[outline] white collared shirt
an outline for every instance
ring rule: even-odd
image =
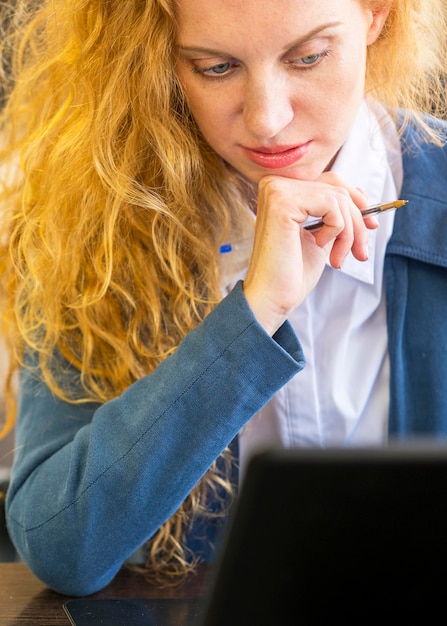
[[[302,345],[307,363],[305,368],[283,387],[272,399],[247,425],[240,434],[241,467],[254,449],[267,443],[277,442],[287,446],[304,446],[321,447],[351,445],[379,445],[386,442],[389,401],[389,364],[387,342],[386,313],[383,286],[383,269],[385,249],[393,228],[394,211],[379,215],[380,228],[369,231],[369,261],[359,262],[350,254],[345,261],[342,270],[335,270],[328,263],[318,284],[305,301],[289,318]],[[348,139],[340,151],[332,170],[351,185],[362,188],[373,205],[398,199],[403,177],[400,142],[394,125],[379,104],[363,101]]]

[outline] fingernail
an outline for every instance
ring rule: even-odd
[[[346,259],[349,253],[349,251],[342,260],[338,268],[336,268],[340,270],[342,269]]]
[[[364,248],[365,261],[366,260],[370,259],[369,258],[369,247],[367,243]]]

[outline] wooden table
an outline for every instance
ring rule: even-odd
[[[69,622],[63,609],[63,603],[70,597],[60,595],[52,591],[36,578],[23,563],[0,563],[0,626],[54,626],[58,625],[68,626]],[[168,587],[161,589],[151,585],[138,573],[125,569],[121,570],[113,581],[106,588],[90,597],[95,598],[180,598],[199,597],[204,594],[208,577],[206,573],[206,568],[201,568],[196,575],[191,575],[181,587]]]

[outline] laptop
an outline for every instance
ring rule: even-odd
[[[67,601],[65,609],[73,626],[86,626],[95,624],[145,626],[267,626],[342,624],[418,623],[431,624],[439,620],[447,600],[447,446],[426,444],[367,449],[304,450],[275,448],[256,453],[249,463],[241,490],[220,548],[209,596],[203,600],[97,600],[85,598]]]

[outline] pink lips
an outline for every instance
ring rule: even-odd
[[[252,149],[243,147],[243,151],[249,160],[262,167],[273,169],[277,169],[291,166],[303,157],[309,149],[311,142],[308,142],[304,144],[290,148],[278,146],[274,148],[262,148]]]

